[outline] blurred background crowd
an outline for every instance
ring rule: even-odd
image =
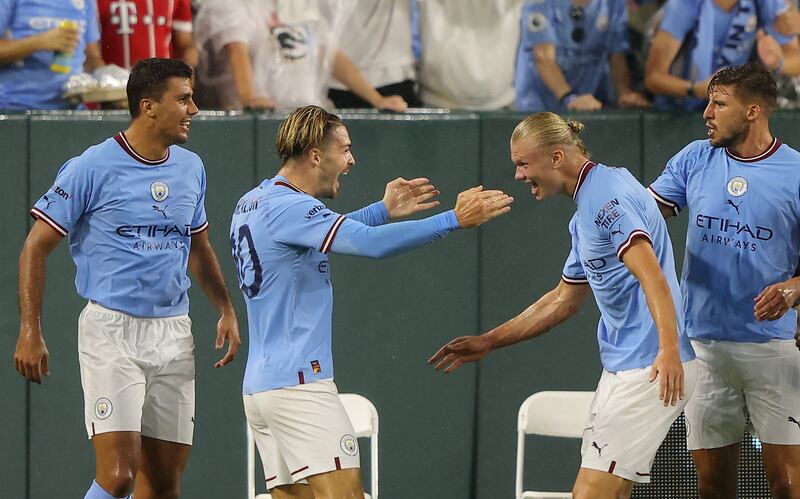
[[[196,69],[195,99],[201,109],[236,110],[283,110],[314,103],[329,108],[375,108],[400,112],[417,107],[452,108],[472,110],[589,111],[612,108],[702,109],[709,79],[720,68],[756,60],[774,72],[779,82],[782,108],[800,105],[800,16],[795,0],[46,0],[0,0],[0,110],[67,109],[89,106],[123,107],[125,74],[141,58],[175,56]],[[119,92],[97,92],[114,86]]]

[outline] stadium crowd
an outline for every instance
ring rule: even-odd
[[[82,105],[63,98],[65,85],[72,75],[95,72],[112,64],[129,70],[140,58],[178,57],[196,70],[196,99],[201,109],[254,110],[290,109],[311,104],[332,108],[375,108],[402,112],[413,106],[477,110],[576,111],[639,107],[701,109],[710,77],[720,68],[757,61],[772,71],[780,81],[780,107],[795,107],[800,100],[800,44],[800,17],[794,0],[205,0],[56,0],[44,3],[27,0],[0,0],[0,110],[69,109]]]

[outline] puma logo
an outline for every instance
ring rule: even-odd
[[[55,202],[55,200],[51,200],[46,196],[48,195],[44,195],[43,198],[47,203],[45,210],[49,209],[50,205]]]
[[[791,416],[788,417],[788,422],[791,422],[797,424],[799,429],[800,429],[800,421]]]
[[[602,450],[609,444],[606,444],[601,447],[594,441],[592,442],[592,447],[596,448],[599,456],[602,456]]]
[[[742,203],[741,201],[739,204],[735,204],[732,200],[728,199],[726,203],[732,206],[733,206],[737,213],[737,214],[741,214],[739,212],[739,207]]]
[[[167,218],[166,211],[166,210],[168,207],[169,206],[164,206],[164,208],[162,209],[156,205],[152,205],[152,209],[159,212],[163,215],[165,219]]]
[[[623,231],[621,229],[621,224],[618,224],[617,227],[618,227],[616,230],[612,227],[611,235],[618,234],[623,235]]]

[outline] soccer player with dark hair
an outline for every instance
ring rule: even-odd
[[[776,107],[777,87],[770,71],[754,64],[725,68],[714,75],[709,84],[709,102],[703,114],[709,139],[694,141],[669,160],[663,173],[651,184],[650,191],[660,203],[664,217],[674,216],[686,206],[690,210],[682,280],[686,328],[698,357],[699,377],[696,391],[686,408],[687,440],[698,474],[700,494],[703,498],[735,498],[740,445],[748,413],[756,435],[763,443],[762,458],[773,498],[800,498],[800,395],[800,354],[794,344],[797,312],[791,309],[800,296],[800,279],[794,276],[800,249],[800,154],[771,135],[768,119]]]
[[[457,229],[475,227],[509,211],[512,199],[500,191],[471,188],[459,194],[454,209],[421,220],[392,223],[386,222],[439,205],[430,199],[439,192],[424,178],[388,182],[383,200],[343,216],[329,209],[318,199],[338,196],[340,175],[346,175],[355,163],[347,128],[340,118],[312,105],[294,110],[280,126],[275,146],[282,163],[279,172],[244,195],[236,205],[231,226],[231,245],[248,311],[249,351],[243,388],[245,412],[263,462],[267,488],[275,499],[310,497],[339,498],[364,498],[359,473],[359,450],[352,426],[337,394],[332,355],[332,294],[328,252],[379,258],[403,252],[443,237]]]
[[[511,158],[516,168],[515,179],[530,185],[532,194],[538,201],[558,194],[572,198],[578,207],[568,226],[573,241],[558,285],[517,316],[481,335],[457,337],[445,345],[428,361],[449,374],[467,362],[478,361],[496,349],[538,337],[577,314],[591,292],[602,314],[596,330],[603,370],[587,417],[582,444],[582,460],[573,489],[574,499],[617,499],[628,495],[634,482],[649,483],[651,465],[661,444],[694,389],[697,370],[694,354],[677,311],[681,301],[670,238],[656,203],[627,169],[595,163],[579,135],[584,125],[544,111],[524,118],[513,131],[510,144]]]
[[[130,127],[63,164],[51,189],[36,202],[30,214],[37,219],[25,242],[19,263],[20,334],[14,358],[16,371],[38,384],[48,375],[48,351],[41,331],[40,318],[44,291],[46,258],[64,237],[69,236],[70,251],[77,268],[76,285],[78,293],[89,302],[78,319],[79,357],[84,399],[86,429],[96,454],[96,477],[85,499],[125,498],[134,490],[136,499],[178,498],[181,474],[187,462],[194,431],[194,345],[189,314],[187,265],[222,317],[217,324],[216,349],[228,342],[227,354],[214,365],[220,368],[232,360],[240,344],[237,321],[224,280],[206,231],[208,225],[204,206],[206,179],[203,163],[197,155],[176,145],[187,142],[191,118],[198,110],[192,99],[192,70],[180,60],[143,59],[132,70],[127,88],[132,119]]]

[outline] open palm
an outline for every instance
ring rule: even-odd
[[[394,219],[404,217],[414,213],[439,206],[439,201],[429,201],[434,197],[440,193],[426,178],[416,178],[411,180],[407,180],[402,178],[397,178],[387,184],[383,201],[389,214],[390,218]]]

